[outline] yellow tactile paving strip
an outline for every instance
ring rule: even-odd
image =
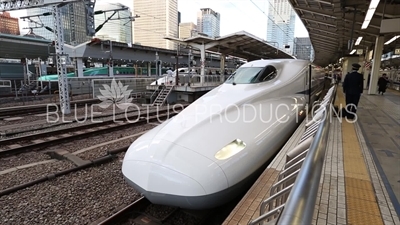
[[[364,225],[368,224],[379,225],[384,224],[382,218],[375,195],[371,180],[368,172],[357,136],[354,125],[348,122],[343,117],[342,130],[344,169],[347,213],[347,224],[352,225]],[[339,91],[337,91],[336,105],[340,105],[345,106],[345,100],[343,94]]]

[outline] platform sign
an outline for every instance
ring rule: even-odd
[[[400,48],[396,48],[398,49],[395,49],[394,54],[396,55],[400,55]]]
[[[363,49],[357,49],[356,55],[357,54],[358,55],[362,55],[363,53]]]
[[[373,56],[373,50],[370,50],[368,54],[368,60],[372,60]]]

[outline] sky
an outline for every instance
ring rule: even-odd
[[[221,25],[220,35],[223,36],[243,30],[265,40],[266,38],[269,1],[267,0],[178,0],[178,9],[181,13],[181,22],[192,22],[196,24],[197,12],[202,8],[210,8],[221,14]],[[295,33],[295,37],[308,37],[308,33],[298,16],[296,19]],[[12,11],[10,12],[12,16],[17,17],[26,16],[26,12],[23,10],[18,11]],[[129,7],[133,6],[133,0],[115,0],[114,3],[118,2]],[[20,29],[22,34],[26,33],[30,30],[21,28],[28,27],[27,23],[20,20]],[[108,0],[99,0],[103,2]]]

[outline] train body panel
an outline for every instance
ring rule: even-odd
[[[309,66],[309,62],[298,60],[261,60],[245,64],[225,83],[209,92],[197,100],[176,116],[138,138],[129,148],[123,162],[122,171],[127,181],[133,186],[142,192],[152,203],[172,205],[187,208],[197,209],[214,207],[227,201],[239,190],[241,185],[276,153],[295,129],[301,120],[300,111],[305,108],[307,101],[307,77]],[[255,72],[260,77],[267,74],[264,82],[254,82],[244,77]],[[315,77],[314,90],[321,89],[317,73],[311,76]],[[146,168],[142,175],[141,167]]]

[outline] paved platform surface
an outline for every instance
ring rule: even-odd
[[[400,200],[400,94],[396,91],[389,91],[382,96],[380,95],[363,95],[362,100],[360,105],[359,122],[360,127],[366,141],[368,147],[371,151],[372,157],[377,164],[378,170],[384,180],[385,185],[392,198],[397,200],[397,212],[400,216],[400,206],[398,203]]]
[[[389,225],[400,225],[399,217],[400,213],[399,201],[400,197],[400,96],[399,92],[389,90],[385,95],[362,95],[359,106],[357,121],[347,121],[343,119],[333,118],[328,139],[328,143],[325,162],[320,184],[313,220],[313,225],[325,224],[334,225],[348,224],[357,225],[378,225],[382,224]],[[302,134],[294,133],[292,143],[288,143],[285,149],[274,160],[227,218],[223,224],[228,225],[246,224],[259,216],[259,210],[260,202],[268,198],[271,186],[276,182],[278,173],[282,170],[284,163],[284,156],[290,147],[297,143]],[[345,101],[341,86],[339,86],[335,105],[345,105]]]
[[[323,174],[320,183],[320,188],[315,208],[313,224],[361,224],[379,225],[400,224],[398,213],[398,201],[394,193],[400,191],[398,187],[390,187],[386,186],[388,174],[400,174],[399,157],[384,158],[381,162],[373,155],[385,153],[387,151],[380,151],[388,145],[393,145],[392,137],[400,133],[400,125],[386,126],[382,127],[381,123],[388,123],[391,119],[383,112],[390,113],[395,117],[400,115],[399,105],[392,101],[400,97],[397,92],[390,92],[383,96],[363,94],[360,101],[356,122],[342,119],[342,121],[334,120],[330,132]],[[339,87],[335,105],[345,105],[345,99],[341,87]],[[389,169],[387,173],[381,169],[384,163]],[[396,180],[396,176],[391,176],[392,181]],[[383,113],[386,118],[379,118]],[[385,97],[390,96],[390,100]]]

